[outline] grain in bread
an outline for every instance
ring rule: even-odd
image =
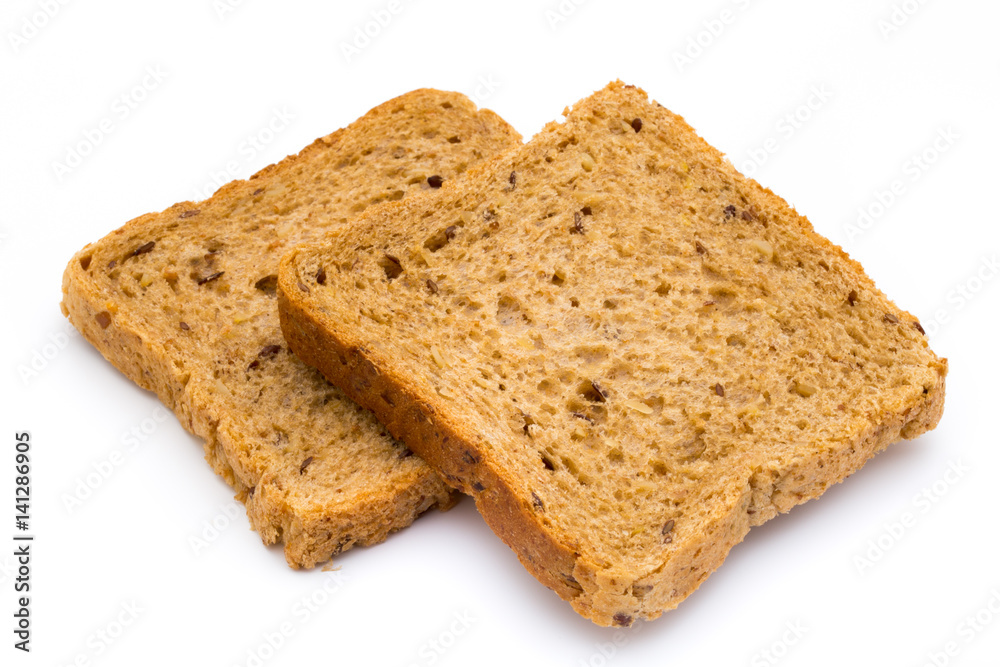
[[[65,270],[63,307],[70,320],[103,355],[137,384],[156,393],[188,430],[204,439],[207,459],[246,505],[250,522],[266,543],[284,542],[286,560],[294,567],[311,567],[352,546],[377,543],[434,505],[446,507],[453,501],[450,490],[421,460],[391,438],[369,412],[363,410],[290,353],[280,334],[275,296],[279,257],[284,250],[342,226],[371,206],[433,191],[477,162],[520,143],[520,136],[492,111],[480,110],[463,95],[419,89],[379,106],[348,127],[321,138],[300,152],[244,180],[227,184],[205,202],[182,202],[160,213],[141,216],[76,254]]]
[[[946,362],[934,355],[916,318],[894,305],[844,252],[821,236],[781,198],[740,174],[682,120],[637,89],[617,82],[575,105],[562,123],[552,123],[522,148],[493,159],[430,199],[406,201],[373,211],[328,242],[296,248],[282,260],[278,291],[283,331],[292,349],[379,418],[455,486],[472,495],[487,522],[533,575],[597,624],[626,625],[673,608],[700,585],[750,529],[839,483],[887,445],[934,428],[943,410]]]

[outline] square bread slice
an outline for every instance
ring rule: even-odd
[[[672,609],[714,571],[749,529],[841,482],[877,452],[900,438],[912,438],[935,426],[942,412],[947,363],[933,354],[917,320],[893,304],[843,251],[822,237],[782,199],[739,173],[683,121],[635,88],[616,82],[581,102],[521,148],[491,160],[430,199],[415,199],[374,210],[324,243],[294,249],[282,261],[278,287],[282,329],[292,349],[367,408],[456,487],[473,496],[484,518],[534,576],[599,625],[625,625]]]
[[[492,111],[480,110],[462,94],[419,89],[380,105],[346,128],[319,139],[302,151],[244,180],[227,184],[206,201],[180,203],[162,212],[141,216],[76,254],[64,272],[63,313],[108,360],[137,384],[156,393],[188,430],[204,439],[207,461],[233,486],[265,544],[283,541],[287,562],[293,567],[311,567],[352,546],[378,543],[432,506],[450,507],[452,492],[426,464],[390,438],[379,423],[289,352],[281,336],[275,296],[279,260],[283,250],[343,226],[370,206],[433,191],[475,163],[521,144],[520,135]]]

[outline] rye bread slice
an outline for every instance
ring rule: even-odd
[[[450,507],[452,492],[425,463],[391,438],[377,421],[290,353],[280,334],[275,294],[279,259],[284,250],[343,226],[364,210],[379,203],[431,192],[475,163],[521,143],[519,134],[494,113],[481,110],[461,94],[419,89],[380,105],[346,128],[319,139],[300,152],[244,180],[227,184],[205,202],[182,202],[160,213],[141,216],[76,254],[64,272],[63,312],[107,359],[138,385],[155,392],[187,429],[205,440],[206,458],[246,505],[250,522],[267,544],[283,541],[287,562],[293,567],[311,567],[352,546],[378,543],[432,506]]]
[[[327,242],[295,249],[282,260],[278,295],[284,333],[293,350],[367,408],[456,487],[473,496],[488,525],[512,548],[530,573],[599,625],[625,625],[670,610],[700,585],[750,529],[839,483],[893,441],[916,436],[935,426],[942,412],[947,364],[931,352],[919,323],[880,292],[859,266],[775,194],[741,175],[681,119],[634,88],[617,82],[581,102],[522,147],[479,167],[435,196],[374,210]]]

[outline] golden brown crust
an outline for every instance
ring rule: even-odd
[[[391,138],[415,154],[427,151],[426,127],[463,132],[462,142],[446,142],[442,135],[438,154],[420,158],[388,156],[383,160],[386,175],[372,173],[363,188],[391,187],[402,177],[396,164],[417,166],[455,176],[470,164],[520,142],[520,136],[494,113],[480,110],[461,94],[421,89],[379,105],[354,125],[317,140],[297,154],[259,171],[247,180],[228,183],[204,203],[181,202],[162,212],[140,216],[73,256],[63,276],[63,309],[68,318],[111,363],[140,386],[155,393],[177,415],[185,429],[204,439],[206,460],[235,489],[237,498],[246,504],[250,523],[267,544],[284,541],[286,559],[292,567],[311,567],[352,546],[378,543],[431,507],[450,508],[457,498],[432,470],[415,457],[395,462],[400,451],[379,433],[373,419],[353,416],[363,437],[381,443],[360,464],[380,473],[370,475],[369,488],[351,487],[345,500],[342,481],[331,480],[329,492],[317,486],[296,490],[306,454],[283,454],[271,452],[245,415],[252,407],[217,386],[211,365],[227,362],[245,341],[238,337],[226,352],[220,351],[226,335],[216,335],[218,321],[184,322],[185,332],[165,326],[158,310],[123,296],[121,287],[128,278],[109,279],[108,259],[142,269],[162,283],[160,265],[139,265],[173,243],[180,254],[197,239],[223,233],[229,214],[261,219],[253,207],[260,191],[297,179],[304,185],[325,172],[341,178],[340,152],[369,136],[377,155],[390,149],[378,144]],[[288,420],[294,419],[294,411],[339,398],[312,378],[315,372],[293,359],[283,360],[307,386],[297,387],[299,407],[289,411]],[[285,204],[279,197],[274,205],[281,234],[310,229],[301,221],[314,213],[333,216],[344,211],[294,201],[285,217],[276,210]],[[256,319],[266,324],[246,341],[279,342],[276,311]],[[160,298],[164,311],[184,313],[184,296]],[[130,253],[139,238],[157,240],[155,251],[135,256]],[[251,266],[277,262],[277,250],[246,262]],[[226,271],[233,279],[232,293],[238,293],[238,254]],[[452,114],[447,120],[430,115],[444,104]],[[305,442],[310,458],[326,444]],[[148,285],[128,283],[127,290],[144,292]],[[203,337],[185,347],[183,335],[193,339],[196,332]],[[185,239],[178,238],[178,224],[187,225]],[[266,326],[268,316],[273,320],[273,333]],[[296,206],[307,213],[296,218]],[[244,232],[231,231],[232,241]],[[315,232],[325,231],[317,220]],[[335,204],[343,210],[353,203]],[[284,240],[276,235],[272,247]]]

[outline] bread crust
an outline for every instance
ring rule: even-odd
[[[185,429],[203,439],[207,462],[236,490],[236,498],[245,503],[250,523],[267,545],[283,541],[287,563],[294,568],[310,568],[351,547],[380,543],[392,532],[406,526],[428,508],[450,509],[458,497],[434,472],[415,457],[401,462],[390,479],[371,478],[371,489],[357,491],[358,496],[325,504],[323,498],[291,502],[287,478],[281,470],[261,465],[253,450],[260,446],[224,398],[220,399],[210,378],[197,376],[180,364],[169,340],[144,320],[141,309],[118,303],[117,297],[95,279],[90,257],[136,234],[169,234],[169,229],[190,210],[209,207],[231,211],[264,186],[285,175],[307,167],[312,157],[336,150],[353,131],[355,124],[320,138],[295,155],[259,171],[246,180],[230,182],[204,203],[181,202],[163,211],[137,217],[95,244],[89,244],[70,260],[63,277],[63,312],[102,355],[136,384],[154,393],[175,413]],[[520,135],[490,110],[479,110],[461,94],[422,88],[389,101],[369,111],[358,123],[388,127],[402,122],[394,115],[403,107],[431,110],[445,104],[461,116],[469,132],[481,132],[485,152],[511,147],[520,143]],[[453,149],[456,158],[464,150],[471,162],[479,158],[460,144]],[[372,455],[373,470],[391,466]],[[97,316],[110,311],[110,327]],[[381,438],[374,430],[363,437]],[[434,168],[435,158],[428,158],[428,168]]]

